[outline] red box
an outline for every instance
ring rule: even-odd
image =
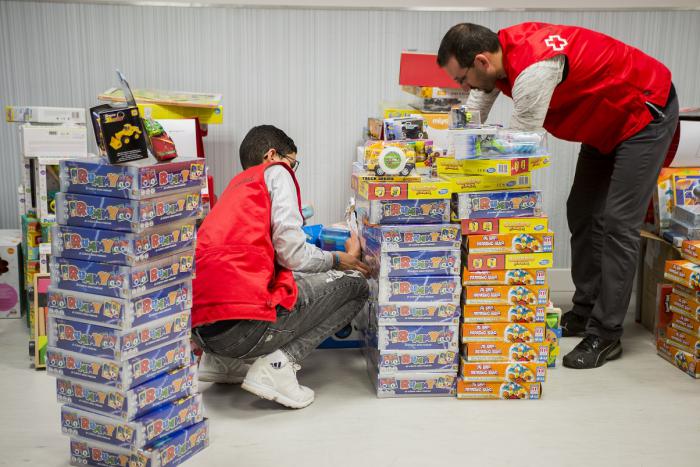
[[[424,52],[414,52],[402,51],[400,62],[399,85],[403,86],[441,87],[442,88],[459,89],[460,87],[437,63],[437,54]]]

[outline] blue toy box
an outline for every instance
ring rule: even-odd
[[[459,303],[462,288],[460,276],[419,276],[417,277],[399,277],[379,278],[371,287],[377,289],[377,299],[380,305],[392,303],[404,303],[408,302],[433,303],[438,302]]]
[[[381,351],[408,350],[448,350],[457,351],[459,346],[459,327],[455,325],[426,324],[410,325],[383,325],[368,329],[366,334],[369,347],[376,348]]]
[[[346,228],[336,227],[330,226],[332,227],[323,227],[319,239],[321,248],[326,251],[340,251],[345,252],[345,243],[350,237],[350,230]]]
[[[497,192],[483,192],[461,193],[456,194],[454,199],[457,217],[461,219],[504,218],[539,217],[543,215],[542,208],[542,191],[499,191]]]
[[[404,224],[442,224],[450,222],[450,200],[444,199],[387,200],[366,200],[359,197],[356,201],[356,211],[358,219],[371,225]]]
[[[407,250],[378,253],[378,250],[365,250],[365,261],[372,269],[375,275],[379,277],[391,277],[434,276],[455,276],[460,274],[461,254],[459,250],[423,249],[414,251]]]
[[[381,351],[375,348],[367,349],[369,360],[378,367],[380,376],[388,375],[392,375],[409,371],[418,372],[439,372],[455,374],[458,370],[459,362],[459,352],[452,350],[407,350]]]
[[[377,397],[381,398],[409,396],[431,396],[454,397],[456,393],[456,386],[457,378],[455,374],[426,372],[409,372],[397,373],[393,375],[379,376],[375,370],[370,370],[370,376],[377,391]]]
[[[409,249],[435,248],[440,249],[460,249],[462,240],[459,224],[433,224],[431,225],[386,225],[380,226],[362,225],[362,236],[363,248],[378,249],[382,252]]]

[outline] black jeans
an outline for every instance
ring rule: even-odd
[[[567,204],[567,218],[571,233],[572,275],[576,290],[573,299],[573,312],[585,318],[589,318],[587,332],[607,339],[617,339],[623,334],[623,323],[629,304],[639,251],[640,229],[660,171],[675,131],[678,119],[678,101],[673,88],[666,106],[661,109],[649,108],[654,119],[641,131],[617,146],[613,154],[602,154],[592,147],[585,144],[581,146],[574,181]]]
[[[349,324],[366,303],[369,292],[367,281],[361,274],[355,271],[343,272],[332,270],[324,273],[295,276],[298,289],[298,298],[294,308],[290,311],[278,306],[276,322],[245,320],[223,322],[193,329],[193,338],[205,351],[227,357],[242,359],[257,358],[281,349],[295,362],[300,362],[324,340]]]

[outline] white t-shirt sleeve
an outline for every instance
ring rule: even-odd
[[[534,63],[521,72],[514,82],[512,93],[514,108],[509,129],[525,131],[532,131],[542,128],[554,90],[562,80],[565,63],[565,55],[559,55],[549,59]]]
[[[466,104],[467,109],[472,110],[478,110],[480,113],[481,123],[486,122],[493,105],[500,92],[499,88],[495,88],[489,93],[474,89],[470,91]]]

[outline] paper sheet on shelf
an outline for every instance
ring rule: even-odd
[[[670,167],[700,167],[700,121],[681,121],[680,138],[678,148],[675,156]]]

